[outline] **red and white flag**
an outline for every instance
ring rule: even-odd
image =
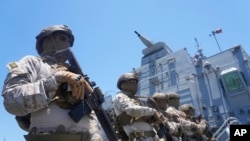
[[[222,33],[222,29],[220,28],[219,28],[214,31],[213,32],[217,34]]]

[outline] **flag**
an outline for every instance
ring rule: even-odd
[[[219,28],[214,31],[213,32],[217,34],[222,33],[222,29],[220,28]]]

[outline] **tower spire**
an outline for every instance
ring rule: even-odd
[[[145,45],[149,48],[153,46],[153,43],[149,40],[141,35],[136,31],[134,31],[136,35],[137,33],[137,35],[144,44]]]

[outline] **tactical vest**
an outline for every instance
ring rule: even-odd
[[[80,101],[81,100],[75,100],[77,99],[73,98],[72,93],[71,95],[72,92],[69,85],[66,83],[62,83],[58,88],[55,95],[53,99],[58,105],[60,107],[66,109],[71,109],[75,107]],[[58,71],[68,71],[68,65],[66,64],[57,64],[52,61],[51,61],[47,59],[42,58],[43,62],[47,63],[51,66],[51,70],[52,74],[53,74]]]
[[[122,112],[119,116],[118,115],[114,121],[114,127],[115,129],[118,133],[118,135],[121,141],[128,141],[129,139],[129,137],[125,132],[123,128],[123,126],[133,124],[134,122],[138,122],[141,121],[150,123],[154,121],[153,117],[143,116],[145,117],[136,118],[126,114],[126,112]],[[138,96],[130,96],[130,99],[131,97],[133,101],[136,105],[145,106],[145,103],[144,102],[140,100]]]
[[[71,94],[71,90],[70,92],[69,87],[67,84],[68,83],[62,83],[58,88],[55,95],[52,100],[53,101],[55,101],[59,107],[66,109],[70,109],[76,106],[80,101],[73,98]],[[67,64],[62,64],[64,65],[59,64],[55,64],[55,62],[51,60],[44,58],[37,58],[43,61],[45,63],[49,64],[51,67],[51,73],[53,74],[58,71],[68,71],[68,67]],[[30,119],[31,115],[30,113],[24,116],[15,116],[15,118],[20,128],[21,128],[26,131],[28,131],[30,124]]]
[[[122,131],[123,129],[122,127],[126,125],[129,125],[134,123],[135,122],[144,121],[142,122],[152,123],[154,119],[152,118],[154,117],[146,116],[145,116],[137,118],[131,116],[126,114],[126,112],[122,112],[121,114],[117,116],[114,123],[115,127],[116,130],[118,131]],[[144,102],[138,98],[141,98],[138,96],[130,96],[130,99],[131,97],[133,101],[136,105],[145,106],[146,106]]]

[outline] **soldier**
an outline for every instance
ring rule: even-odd
[[[55,53],[59,50],[66,49],[72,47],[74,42],[74,37],[71,30],[65,25],[53,25],[42,30],[36,37],[36,47],[39,57],[29,55],[24,57],[18,61],[9,63],[7,66],[9,72],[4,83],[2,94],[4,98],[4,105],[6,110],[11,114],[15,115],[19,125],[24,129],[30,133],[25,136],[26,141],[84,141],[82,140],[91,141],[102,141],[100,127],[94,112],[86,115],[77,123],[72,120],[68,114],[71,109],[84,98],[85,92],[91,92],[93,91],[86,80],[78,74],[73,73],[68,70],[68,66],[65,62],[65,56],[55,56]],[[66,92],[61,86],[66,83],[71,87],[71,92]]]
[[[167,93],[167,94],[169,98],[169,103],[168,101],[169,106],[166,111],[168,118],[175,122],[180,123],[180,124],[182,128],[184,133],[181,136],[180,134],[175,136],[174,137],[175,140],[187,140],[187,135],[185,134],[191,132],[190,134],[194,132],[198,132],[198,128],[197,124],[192,122],[188,120],[186,120],[186,114],[183,112],[179,110],[179,106],[180,102],[179,103],[180,96],[179,94],[174,92],[169,92],[171,93]]]
[[[213,138],[211,132],[209,132],[209,127],[207,121],[203,119],[202,118],[201,116],[195,117],[195,108],[190,104],[182,104],[184,105],[180,106],[180,110],[184,112],[186,115],[186,119],[197,124],[198,130],[199,131],[194,133],[194,132],[190,134],[191,133],[187,133],[187,135],[190,141],[194,140],[194,141],[198,140],[202,141],[213,140],[215,139]]]
[[[166,113],[168,117],[171,121],[179,122],[179,118],[181,117],[185,117],[185,114],[182,112],[178,110],[180,102],[179,103],[180,95],[178,93],[172,92],[170,92],[166,94],[168,97],[168,106],[166,110]]]
[[[200,123],[202,119],[202,121],[202,122],[206,123],[205,120],[204,120],[200,117],[202,116],[195,117],[195,108],[190,104],[184,104],[180,106],[180,111],[184,112],[186,115],[186,119],[190,120],[191,121],[196,123]]]
[[[159,112],[164,113],[167,108],[168,104],[168,95],[167,95],[163,93],[154,93],[152,96],[152,97],[154,100],[158,109],[158,111],[161,111]]]
[[[144,107],[140,99],[139,98],[135,96],[138,86],[137,87],[138,81],[138,79],[135,73],[125,73],[120,76],[117,83],[117,86],[121,91],[117,93],[117,94],[114,100],[114,107],[115,113],[117,117],[117,123],[119,123],[122,128],[129,139],[127,140],[134,141],[132,140],[141,141],[155,141],[157,140],[155,131],[154,130],[152,125],[151,124],[151,117],[155,117],[157,119],[156,122],[159,122],[159,114],[155,109],[145,106]]]
[[[167,95],[164,93],[154,93],[152,97],[156,104],[156,106],[157,110],[161,112],[163,116],[164,115],[165,117],[165,112],[167,108],[168,104],[168,95]],[[179,123],[168,120],[166,116],[165,118],[165,122],[167,123],[163,124],[168,126],[166,128],[170,129],[169,130],[169,134],[171,134],[171,139],[168,140],[173,140],[173,135],[177,135],[181,136],[182,132],[182,131],[181,127]],[[162,140],[167,140],[166,135],[160,140],[164,139]],[[159,128],[160,127],[155,127],[158,128],[158,129],[155,130],[159,131]]]

